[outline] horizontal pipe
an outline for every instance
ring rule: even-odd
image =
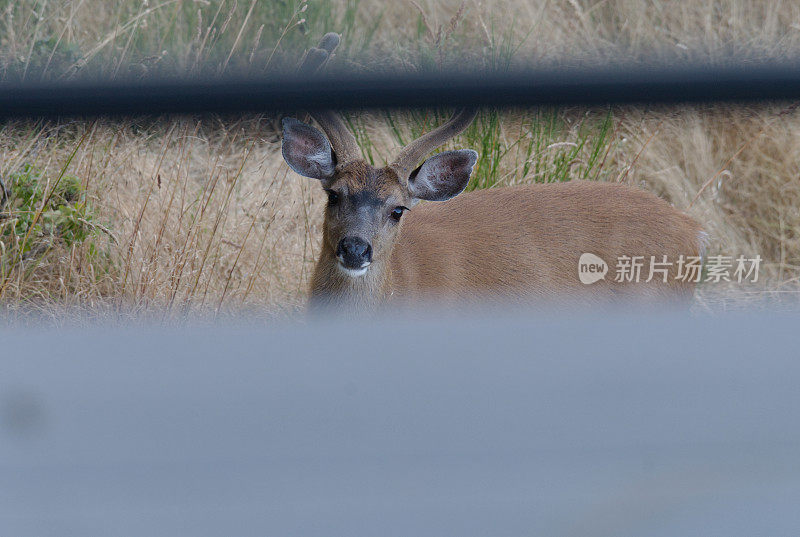
[[[354,109],[451,106],[490,106],[591,105],[641,103],[695,103],[700,102],[788,100],[800,97],[800,63],[735,64],[724,66],[700,66],[668,67],[650,66],[560,70],[538,70],[514,72],[471,72],[412,75],[359,75],[339,73],[305,78],[291,75],[256,78],[198,79],[157,79],[142,81],[80,81],[68,83],[21,83],[0,85],[0,119],[69,116],[88,117],[110,115],[227,113],[292,111],[298,109]]]

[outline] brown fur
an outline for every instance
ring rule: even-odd
[[[636,298],[686,300],[693,295],[694,283],[675,280],[676,266],[671,266],[666,284],[658,277],[647,283],[650,255],[675,263],[679,256],[701,255],[701,228],[696,222],[651,193],[620,184],[574,181],[565,183],[541,184],[483,190],[462,194],[449,201],[424,203],[407,212],[398,226],[378,232],[373,238],[374,260],[366,274],[354,279],[339,272],[334,252],[342,231],[334,216],[326,213],[323,246],[312,281],[312,303],[372,308],[387,300],[473,299],[498,296],[517,301],[530,302],[575,299],[587,303]],[[377,170],[363,163],[352,163],[330,183],[349,190],[374,189],[381,197],[394,196],[398,204],[409,203],[407,193],[391,170]],[[578,258],[584,252],[595,253],[610,265],[604,280],[587,286],[578,280]],[[645,257],[640,282],[620,283],[614,281],[617,258],[622,255]]]
[[[465,299],[477,293],[550,301],[571,298],[592,301],[606,301],[621,298],[648,297],[668,299],[684,299],[692,296],[694,284],[675,280],[676,266],[671,267],[667,284],[657,277],[647,284],[650,255],[675,262],[680,255],[697,256],[700,252],[700,225],[651,193],[619,184],[572,181],[565,183],[542,184],[484,190],[464,194],[446,203],[424,205],[408,215],[390,262],[389,287],[394,294],[414,298],[436,296]],[[590,285],[582,284],[578,278],[578,261],[581,253],[595,253],[609,264],[609,272],[604,279]],[[622,255],[645,257],[640,282],[618,283],[614,281],[617,258]]]

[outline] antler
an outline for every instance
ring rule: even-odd
[[[347,162],[359,158],[361,153],[355,138],[340,115],[333,111],[327,110],[308,112],[325,133],[332,147],[338,163]],[[321,40],[318,47],[313,47],[309,49],[299,68],[299,73],[310,75],[316,72],[331,56],[340,43],[340,36],[332,32],[324,35]]]
[[[464,131],[472,122],[477,114],[477,109],[460,109],[447,122],[422,136],[409,144],[402,149],[391,167],[396,171],[401,178],[407,178],[422,158],[434,149]]]
[[[477,109],[463,109],[456,112],[449,121],[417,139],[403,148],[391,166],[400,176],[406,179],[422,158],[434,149],[459,134],[469,126],[477,115]],[[330,110],[308,112],[324,131],[330,142],[339,163],[354,160],[360,158],[361,153],[355,138],[340,115]],[[340,43],[340,35],[331,32],[324,35],[318,46],[308,50],[299,68],[299,73],[310,75],[318,71],[331,56]]]

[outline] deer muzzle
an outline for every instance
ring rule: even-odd
[[[336,256],[343,268],[354,273],[349,275],[359,275],[364,273],[372,261],[372,247],[367,241],[359,237],[346,237],[339,241],[336,252]]]

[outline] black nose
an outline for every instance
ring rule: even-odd
[[[346,237],[339,242],[336,254],[342,261],[346,267],[356,269],[361,268],[366,263],[372,262],[372,249],[370,244],[364,240],[358,237]]]

